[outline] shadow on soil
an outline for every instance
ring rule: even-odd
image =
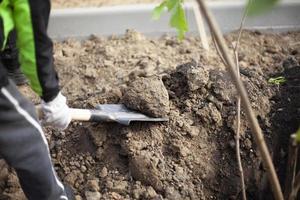
[[[272,98],[273,104],[270,114],[270,117],[272,126],[272,134],[275,138],[271,139],[273,142],[271,151],[275,165],[277,173],[279,177],[282,188],[284,191],[284,185],[286,169],[287,160],[288,156],[289,136],[296,132],[300,124],[300,66],[294,66],[286,69],[282,73],[274,75],[274,77],[283,76],[286,80],[283,84],[278,86],[278,91],[276,95]],[[272,197],[270,188],[267,184],[263,184],[262,190],[259,194],[265,194],[259,199],[269,199]],[[266,174],[262,182],[266,182],[267,177]]]

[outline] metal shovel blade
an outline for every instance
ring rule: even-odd
[[[74,108],[70,108],[70,112],[72,121],[78,121],[101,122],[116,122],[128,126],[132,121],[151,122],[161,122],[168,121],[168,118],[156,118],[150,117],[141,113],[128,109],[125,105],[121,104],[99,104],[101,105],[97,105],[95,109],[86,109]],[[36,106],[36,110],[39,117],[40,118],[42,118],[43,113],[41,107],[42,106]]]
[[[114,121],[123,125],[128,125],[133,121],[155,122],[161,122],[168,121],[168,118],[156,118],[150,117],[141,113],[128,109],[125,105],[121,104],[101,104],[96,106],[96,111],[95,109],[93,113],[94,117],[94,120],[93,120],[93,116],[91,120],[92,121],[99,121],[104,121],[104,119],[97,119],[97,114],[98,112],[98,118],[100,113],[101,117],[99,118],[107,117],[105,121]]]

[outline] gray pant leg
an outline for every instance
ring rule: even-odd
[[[46,139],[37,120],[34,105],[22,96],[18,91],[15,85],[11,81],[8,86],[1,88],[0,95],[0,154],[7,162],[11,166],[16,170],[21,185],[24,192],[28,199],[33,200],[66,200],[67,198],[62,184],[57,178],[53,168]]]

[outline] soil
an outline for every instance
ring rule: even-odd
[[[112,123],[108,124],[73,122],[66,131],[61,131],[45,128],[55,168],[62,180],[72,186],[76,194],[76,199],[164,199],[168,200],[183,199],[241,199],[241,194],[235,152],[234,132],[236,123],[236,108],[235,102],[236,92],[222,63],[214,50],[206,52],[202,49],[198,38],[190,37],[179,43],[176,38],[167,36],[157,39],[149,39],[134,31],[127,31],[124,36],[104,38],[94,36],[84,41],[69,40],[55,44],[55,58],[56,66],[61,78],[62,91],[68,98],[69,106],[81,108],[92,108],[101,103],[142,102],[136,109],[149,114],[149,110],[157,112],[158,106],[165,105],[168,122],[160,123],[133,123],[127,127]],[[295,131],[299,125],[300,113],[299,85],[300,39],[300,32],[273,34],[245,31],[241,39],[240,56],[241,77],[247,89],[253,108],[263,130],[264,135],[273,156],[282,183],[284,179],[288,136]],[[241,145],[241,152],[247,190],[248,199],[270,199],[271,192],[268,188],[265,171],[244,114],[242,112]],[[11,169],[4,167],[0,173],[0,199],[23,199],[16,176]],[[279,85],[268,83],[269,77],[286,76],[286,83]],[[225,36],[231,49],[238,34],[233,33]],[[28,95],[28,88],[22,91]],[[129,95],[133,91],[138,95]]]

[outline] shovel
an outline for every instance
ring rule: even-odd
[[[132,121],[153,122],[161,122],[168,121],[168,118],[156,118],[150,117],[141,113],[128,109],[125,105],[121,104],[99,104],[101,105],[97,105],[95,109],[84,109],[70,108],[72,121],[73,120],[78,121],[101,122],[116,122],[120,124],[128,126]],[[39,106],[36,107],[38,115],[40,118],[42,115],[41,109]]]

